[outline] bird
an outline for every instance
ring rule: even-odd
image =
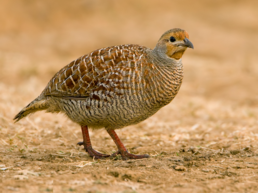
[[[51,113],[64,113],[71,120],[81,126],[83,141],[78,143],[78,145],[83,145],[86,152],[94,159],[99,159],[116,156],[120,154],[123,160],[149,158],[147,154],[140,155],[129,153],[114,130],[139,123],[153,115],[163,107],[171,102],[177,94],[182,83],[183,77],[183,72],[182,57],[187,48],[194,48],[186,31],[179,28],[174,28],[165,32],[158,41],[154,49],[149,48],[135,44],[129,44],[114,46],[98,49],[71,62],[56,73],[39,96],[25,107],[14,117],[14,121],[17,122],[28,115],[38,111],[45,110]],[[94,129],[99,129],[104,128],[116,144],[118,151],[110,155],[101,153],[93,149],[89,134],[89,128]]]

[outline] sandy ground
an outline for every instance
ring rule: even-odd
[[[58,192],[103,193],[117,192],[121,193],[206,192],[258,192],[258,91],[257,87],[258,77],[258,1],[254,0],[240,1],[234,0],[202,1],[194,2],[190,0],[173,1],[169,0],[155,1],[132,0],[124,1],[113,0],[43,1],[22,0],[24,1],[2,0],[0,10],[0,173],[0,192]],[[162,33],[173,27],[179,27],[187,30],[194,45],[195,50],[187,50],[183,58],[185,75],[183,84],[179,93],[173,102],[142,123],[116,131],[131,153],[142,154],[146,153],[152,156],[148,159],[122,161],[119,157],[114,159],[94,160],[80,147],[75,144],[82,140],[80,127],[59,113],[55,115],[39,112],[15,124],[12,119],[19,110],[40,94],[53,74],[74,59],[95,49],[112,45],[135,43],[153,48]],[[96,130],[90,132],[94,148],[104,153],[110,154],[116,150],[115,145],[104,130]]]

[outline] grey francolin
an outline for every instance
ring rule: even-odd
[[[115,130],[129,125],[136,124],[155,114],[158,110],[171,102],[178,92],[182,82],[183,76],[182,56],[187,48],[193,48],[193,44],[189,40],[188,32],[178,28],[174,28],[164,33],[153,50],[140,45],[123,45],[104,48],[96,50],[73,61],[58,72],[54,76],[40,95],[23,109],[15,116],[14,120],[18,121],[29,114],[42,110],[53,113],[61,112],[65,114],[73,121],[77,123],[81,126],[83,141],[77,144],[84,145],[85,149],[91,157],[98,159],[110,156],[95,151],[92,147],[88,131],[88,127],[95,129],[105,128],[108,133],[117,145],[118,150],[114,155],[121,154],[122,159],[137,159],[150,157],[147,155],[136,155],[129,153],[120,140],[115,131]]]

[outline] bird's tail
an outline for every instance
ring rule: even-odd
[[[28,115],[37,111],[44,110],[48,109],[49,106],[48,101],[47,99],[42,99],[36,98],[35,100],[30,103],[25,107],[14,117],[14,121],[17,122]]]

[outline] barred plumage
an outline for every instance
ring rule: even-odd
[[[73,61],[55,74],[39,97],[22,110],[14,119],[18,121],[28,114],[40,110],[46,110],[49,112],[63,112],[73,121],[81,125],[84,139],[82,143],[92,157],[100,158],[108,156],[99,153],[92,149],[87,132],[87,126],[94,128],[105,128],[117,144],[120,153],[124,159],[131,158],[140,158],[147,157],[147,155],[133,155],[128,153],[119,140],[114,131],[116,129],[141,122],[155,113],[162,107],[171,102],[176,95],[182,82],[183,74],[183,69],[181,61],[182,56],[187,47],[193,48],[192,44],[188,39],[188,34],[183,30],[177,28],[168,31],[161,37],[156,47],[152,50],[142,46],[136,45],[128,45],[114,46],[96,50]],[[173,42],[175,38],[177,41]]]

